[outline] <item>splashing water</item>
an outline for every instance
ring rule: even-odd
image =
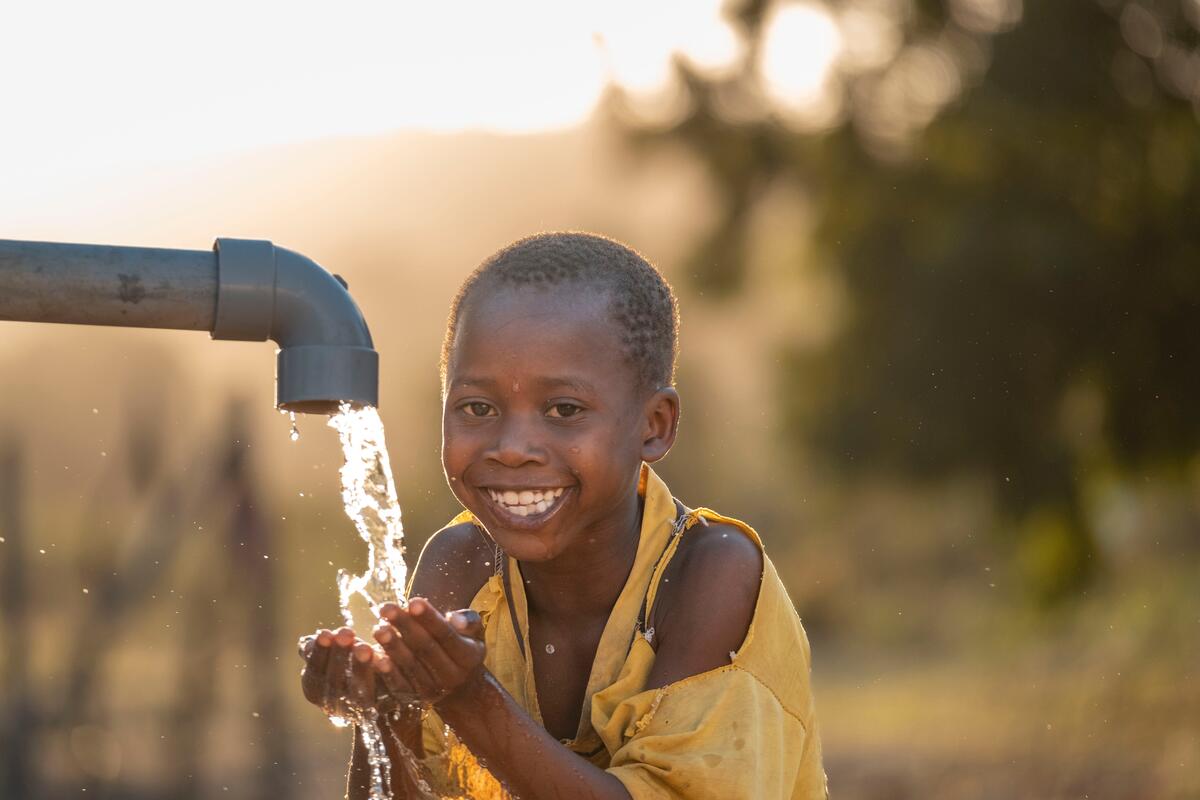
[[[404,604],[407,572],[404,556],[402,519],[385,443],[384,427],[376,409],[369,407],[357,409],[343,403],[338,413],[330,418],[329,425],[338,432],[345,458],[341,472],[342,496],[345,509],[368,548],[368,565],[364,574],[356,575],[341,569],[337,577],[341,611],[347,626],[355,627],[356,617],[355,600],[361,601],[365,606],[357,616],[369,613],[369,617],[362,618],[356,630],[369,631],[378,617],[377,608],[388,601]]]
[[[340,470],[344,508],[368,549],[368,567],[360,576],[342,568],[337,575],[340,609],[346,625],[361,633],[372,630],[379,618],[378,609],[385,601],[406,604],[407,567],[405,562],[401,513],[386,447],[383,423],[375,407],[354,408],[344,403],[327,423],[338,432],[346,463]],[[444,766],[435,773],[405,746],[391,725],[381,726],[381,711],[343,698],[329,697],[324,704],[331,721],[337,726],[358,725],[371,767],[370,800],[388,800],[392,776],[404,783],[412,800],[437,800],[441,798],[508,798],[498,782],[474,758],[447,728],[443,728]],[[384,738],[388,736],[402,758],[402,764],[390,764]],[[404,708],[415,709],[415,697],[388,715],[398,725]],[[299,438],[292,416],[292,440]]]
[[[327,424],[337,431],[346,461],[340,471],[344,508],[368,549],[367,571],[358,576],[344,569],[338,571],[339,604],[345,624],[361,633],[373,629],[380,605],[388,601],[404,603],[407,568],[404,558],[402,519],[386,447],[383,423],[376,409],[369,407],[355,409],[343,403]],[[357,722],[366,749],[371,770],[370,797],[374,800],[386,800],[391,769],[384,743],[384,728],[379,725],[378,711],[370,707],[362,708],[344,698],[327,698],[325,706],[332,722],[340,727]],[[298,438],[293,416],[292,439]]]
[[[300,438],[300,434],[297,422],[297,416],[295,412],[290,412],[283,409],[278,409],[279,413],[289,417],[290,427],[289,438],[294,442]]]

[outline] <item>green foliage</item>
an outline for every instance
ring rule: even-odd
[[[1083,583],[1095,552],[1080,503],[1089,464],[1103,458],[1123,471],[1188,460],[1200,445],[1200,339],[1193,332],[1200,301],[1200,57],[1198,25],[1186,2],[1026,2],[1022,21],[1010,32],[967,30],[952,1],[917,3],[915,13],[892,20],[902,33],[901,53],[875,72],[841,75],[845,121],[826,133],[797,130],[778,112],[739,122],[723,118],[720,96],[747,90],[751,78],[706,80],[681,67],[694,104],[689,118],[651,138],[683,142],[706,164],[721,195],[722,217],[695,260],[710,264],[703,281],[733,291],[744,268],[737,254],[756,200],[755,189],[773,180],[795,181],[813,193],[817,214],[816,243],[843,285],[849,310],[833,346],[819,353],[789,347],[782,394],[795,443],[812,443],[846,473],[889,472],[937,479],[967,473],[990,476],[1004,510],[1027,522],[1024,555],[1037,594],[1050,600]],[[909,48],[943,47],[956,60],[961,91],[909,131],[900,116],[888,130],[869,101]],[[750,36],[761,37],[764,10],[757,6],[742,16]],[[1032,513],[1062,508],[1052,526]],[[1078,420],[1080,395],[1097,419]],[[918,81],[908,89],[919,100],[924,84]]]

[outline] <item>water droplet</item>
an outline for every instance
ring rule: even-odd
[[[300,434],[298,428],[296,415],[293,411],[289,413],[291,427],[290,430],[290,439],[294,442],[300,438]]]
[[[84,587],[83,589],[82,587],[82,591],[84,594],[88,594],[90,593],[88,588]]]
[[[555,654],[555,646],[552,644],[546,644],[545,649],[546,653],[551,654]]]

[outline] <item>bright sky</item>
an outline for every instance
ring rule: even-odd
[[[719,70],[741,58],[741,42],[720,16],[720,0],[606,0],[602,4],[539,0],[475,1],[355,0],[347,3],[255,0],[212,0],[190,4],[145,0],[79,1],[43,0],[0,4],[0,212],[36,196],[48,199],[68,187],[210,155],[339,135],[367,135],[402,129],[451,131],[472,128],[519,132],[571,126],[586,119],[610,79],[638,91],[650,91],[666,79],[673,53],[683,53],[704,69]],[[819,86],[837,53],[836,30],[827,16],[802,3],[809,11],[787,15],[787,31],[771,51],[777,82],[801,96]]]

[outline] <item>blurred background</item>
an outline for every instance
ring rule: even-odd
[[[440,474],[437,353],[450,295],[474,264],[516,237],[543,230],[587,229],[630,242],[664,270],[681,295],[683,434],[662,469],[679,498],[749,520],[759,528],[813,640],[815,685],[831,789],[840,798],[1200,798],[1200,176],[1200,2],[1196,0],[924,0],[427,3],[46,3],[0,5],[0,237],[206,249],[215,236],[268,237],[347,277],[383,357],[382,404],[412,554],[457,510]],[[295,637],[336,620],[335,566],[362,567],[365,550],[339,506],[337,437],[318,418],[300,418],[298,442],[272,407],[273,349],[186,333],[0,324],[0,798],[338,798],[349,742],[298,695]]]

